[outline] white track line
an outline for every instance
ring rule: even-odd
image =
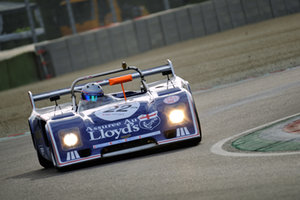
[[[268,123],[254,128],[235,135],[228,138],[222,140],[218,142],[211,147],[210,151],[215,154],[224,156],[241,157],[253,157],[272,156],[292,155],[300,154],[300,151],[289,152],[275,153],[262,153],[264,152],[258,153],[247,153],[233,152],[229,152],[225,150],[222,148],[225,143],[231,140],[240,136],[248,134],[264,128],[273,124],[275,124],[293,117],[300,115],[300,113],[298,113],[293,115]]]
[[[0,142],[11,140],[19,138],[30,135],[30,132],[26,132],[23,134],[15,136],[11,136],[0,138]]]

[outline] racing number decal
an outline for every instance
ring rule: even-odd
[[[140,107],[140,103],[138,102],[133,102],[129,103],[126,103],[122,105],[116,105],[109,107],[107,107],[102,110],[96,111],[94,114],[99,118],[107,121],[111,121],[128,118],[134,114],[139,108]]]
[[[124,105],[120,106],[114,106],[114,108],[104,111],[104,113],[115,112],[128,112],[128,110],[133,106],[131,105]]]

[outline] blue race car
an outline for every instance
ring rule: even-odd
[[[138,151],[176,142],[186,141],[197,145],[201,140],[201,129],[195,105],[188,82],[175,75],[172,63],[168,59],[168,64],[145,70],[141,70],[133,66],[127,66],[125,62],[120,69],[78,78],[72,83],[71,88],[57,90],[41,94],[33,95],[30,91],[28,92],[32,106],[32,113],[28,120],[34,146],[37,152],[39,162],[44,168],[54,167],[59,168],[95,159],[114,156]],[[135,79],[140,87],[137,91],[126,91],[123,84]],[[160,73],[167,78],[147,84],[144,76],[155,75]],[[37,101],[49,99],[55,104],[48,107],[38,108],[34,105]],[[114,85],[120,85],[120,92],[104,94],[102,86],[112,87]],[[58,104],[57,101],[64,95],[71,95],[72,102]],[[77,84],[83,81],[88,83],[79,85]],[[118,72],[126,75],[116,76]],[[95,82],[86,82],[95,78]],[[80,101],[75,98],[80,96]],[[109,75],[107,79],[102,78]]]

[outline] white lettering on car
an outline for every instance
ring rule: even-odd
[[[110,128],[108,129],[105,127],[111,127],[110,124],[101,126],[96,126],[92,128],[93,127],[87,127],[86,131],[89,133],[90,137],[90,141],[94,141],[103,139],[110,138],[119,139],[121,135],[126,135],[132,133],[137,132],[140,130],[139,125],[133,122],[137,122],[137,119],[132,119],[130,120],[126,119],[123,124],[119,122],[119,124],[118,122],[119,128],[111,129]]]
[[[109,106],[103,109],[99,110],[94,113],[98,118],[108,121],[112,121],[129,118],[131,116],[139,109],[140,105],[140,103],[138,102],[129,102],[121,105],[117,105]]]

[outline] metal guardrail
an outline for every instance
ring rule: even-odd
[[[29,38],[33,37],[32,36],[32,31],[23,31],[25,32],[16,33],[6,34],[0,35],[0,42],[5,42],[13,40],[19,40]],[[35,30],[35,34],[38,36],[43,34],[45,33],[44,28],[36,28]]]

